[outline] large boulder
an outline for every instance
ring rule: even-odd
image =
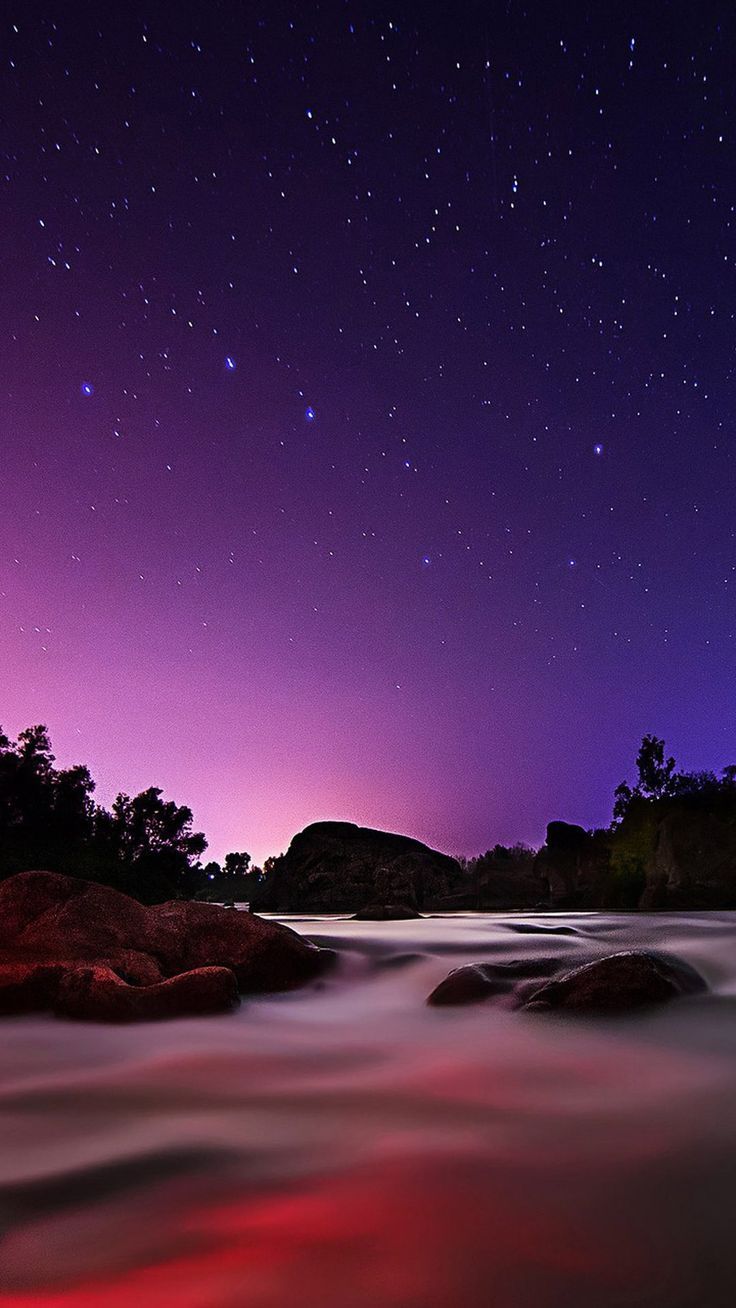
[[[321,950],[283,924],[266,921],[254,914],[195,901],[172,901],[148,909],[153,925],[153,951],[161,960],[167,974],[195,968],[222,965],[232,968],[241,991],[250,993],[293,989],[319,976],[333,956]]]
[[[620,1014],[660,1004],[685,995],[701,992],[707,989],[706,983],[697,971],[681,960],[649,951],[626,951],[592,961],[548,982],[529,996],[523,1005],[527,1009],[541,1011],[561,1011],[577,1014]]]
[[[400,904],[419,911],[437,906],[464,885],[463,873],[457,861],[407,836],[362,827],[346,822],[319,822],[309,826],[294,837],[286,853],[276,860],[257,907],[271,910],[323,913],[355,913],[368,904]]]
[[[12,950],[24,952],[33,959],[58,958],[99,959],[131,949],[150,955],[154,955],[152,910],[121,892],[100,884],[55,873],[32,871],[17,874],[0,883],[0,951]]]
[[[233,993],[289,990],[320,975],[330,956],[283,925],[210,904],[177,901],[148,907],[109,887],[52,873],[27,871],[0,883],[0,1012],[52,1010],[93,1017],[105,1014],[126,1019],[221,1010],[231,1005]],[[176,985],[162,987],[162,983],[176,977]],[[157,992],[139,999],[144,988]]]

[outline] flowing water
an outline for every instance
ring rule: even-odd
[[[343,950],[339,967],[320,988],[247,1002],[234,1016],[107,1028],[39,1018],[5,1019],[0,1027],[0,1306],[18,1308],[545,1308],[725,1308],[736,1300],[736,1262],[733,1209],[736,1180],[736,913],[641,916],[462,915],[392,923],[289,919],[296,930]],[[639,1017],[595,1022],[521,1013],[503,1005],[428,1009],[424,998],[449,969],[465,961],[555,957],[573,962],[639,944],[677,953],[703,972],[713,991]],[[520,922],[554,929],[551,934],[518,933]]]

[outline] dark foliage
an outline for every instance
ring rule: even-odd
[[[192,810],[163,798],[160,788],[151,787],[135,796],[118,795],[109,811],[93,800],[94,783],[86,766],[57,769],[46,727],[39,725],[24,730],[13,743],[0,729],[0,879],[33,867],[77,876],[111,885],[149,903],[210,892],[215,884],[198,862],[208,843],[202,833],[193,831]],[[248,878],[249,854],[228,854],[216,884],[227,883],[232,900],[250,897],[242,892]]]
[[[519,908],[534,907],[542,898],[539,880],[534,868],[535,851],[522,842],[510,847],[498,844],[477,857],[459,860],[468,876],[467,907],[478,909],[504,907],[510,903]]]
[[[354,913],[374,904],[405,904],[417,911],[548,907],[621,910],[673,907],[736,907],[736,765],[721,772],[679,772],[662,739],[652,734],[644,735],[636,759],[636,781],[617,786],[611,827],[593,833],[561,821],[549,823],[546,845],[537,853],[523,845],[495,846],[476,858],[453,860],[403,836],[336,823],[316,823],[295,837],[287,854],[266,860],[263,869],[252,866],[249,853],[232,851],[222,863],[200,861],[207,844],[204,834],[193,830],[192,810],[164,798],[160,789],[152,786],[135,796],[119,794],[109,810],[94,801],[94,782],[86,766],[57,768],[45,726],[26,728],[13,743],[0,729],[0,879],[36,867],[110,885],[150,904],[173,898],[197,898],[220,902],[247,902],[256,909]]]

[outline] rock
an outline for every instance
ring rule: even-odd
[[[40,871],[19,873],[0,882],[0,947],[17,938],[25,928],[50,909],[57,909],[67,900],[80,894],[89,883],[55,873]]]
[[[575,936],[580,933],[574,928],[566,925],[552,926],[542,926],[530,923],[507,923],[507,929],[520,934],[532,934],[548,936]]]
[[[168,974],[199,967],[223,965],[232,969],[242,991],[252,993],[293,989],[321,975],[332,960],[331,954],[320,950],[286,926],[265,920],[249,912],[232,911],[217,905],[191,901],[172,901],[148,909],[154,920],[154,944]]]
[[[180,974],[225,969],[242,991],[253,992],[288,990],[318,977],[332,961],[330,953],[320,950],[283,925],[211,904],[178,901],[147,907],[109,887],[52,873],[27,871],[0,883],[0,1011],[7,1013],[49,1010],[68,1013],[83,982],[66,980],[82,963],[89,964],[85,995],[98,995],[99,1012],[143,1011],[148,1003],[163,1016],[180,1012],[222,1011],[232,983],[226,978],[200,977],[184,984]],[[164,981],[177,977],[177,984],[143,999],[134,999],[143,988],[157,990]]]
[[[432,1006],[455,1005],[479,1002],[495,995],[506,993],[516,988],[519,981],[525,981],[539,991],[539,979],[529,982],[529,978],[542,976],[549,977],[566,965],[560,959],[530,957],[526,959],[516,959],[500,962],[478,962],[464,965],[452,970],[427,998],[427,1003]]]
[[[683,801],[674,804],[660,816],[652,832],[651,848],[643,864],[643,891],[639,904],[642,910],[679,909],[734,909],[736,905],[736,814],[733,803],[729,808],[724,797],[720,797],[720,808],[715,801],[713,810]],[[625,841],[633,818],[624,821],[618,834],[618,841]]]
[[[36,960],[47,958],[102,960],[127,949],[154,956],[152,910],[116,890],[97,883],[46,872],[23,872],[0,883],[0,949],[4,951],[10,947]]]
[[[506,993],[511,989],[513,982],[509,976],[503,976],[503,969],[492,964],[474,963],[461,966],[451,971],[429,995],[426,1002],[431,1006],[462,1005],[480,1002],[494,995]]]
[[[382,971],[391,970],[399,970],[427,960],[428,955],[418,952],[402,952],[379,956],[373,960],[374,967],[378,970]]]
[[[109,967],[95,964],[78,966],[64,972],[57,986],[54,1007],[56,1014],[79,1019],[106,1022],[148,1021],[177,1017],[205,1015],[231,1011],[239,1004],[238,983],[232,971],[224,967],[207,967],[197,968],[149,985],[129,985]]]
[[[310,825],[294,837],[286,853],[277,859],[255,906],[270,911],[292,911],[314,913],[354,913],[367,904],[405,904],[419,911],[430,908],[464,887],[466,879],[457,861],[405,836],[362,827],[346,822],[321,822]]]
[[[366,921],[401,920],[419,919],[422,915],[406,904],[370,904],[353,915],[353,920]]]
[[[154,984],[163,979],[163,973],[159,962],[151,956],[136,950],[123,950],[111,953],[109,960],[110,965],[121,979],[132,985],[145,986]]]
[[[0,962],[0,1015],[54,1010],[59,983],[65,974],[79,966],[79,958],[40,962],[16,957],[15,961]],[[109,965],[119,978],[130,985],[147,986],[157,983],[163,978],[160,966],[153,958],[137,951],[117,951],[110,956]]]
[[[647,951],[627,951],[590,962],[548,982],[525,1000],[524,1008],[534,1010],[559,1010],[574,1013],[611,1014],[628,1012],[665,1002],[683,995],[701,992],[707,989],[705,981],[695,970],[681,960]]]
[[[21,962],[0,964],[0,1015],[12,1015],[26,1013],[47,1011],[53,1008],[58,984],[65,969],[65,964]]]
[[[549,907],[590,909],[600,907],[609,864],[609,851],[606,834],[602,832],[589,833],[579,826],[560,821],[548,823],[546,842],[536,856],[534,867],[542,895]]]

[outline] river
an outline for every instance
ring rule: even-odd
[[[731,1308],[736,1292],[733,1208],[736,1179],[736,913],[647,916],[471,914],[384,923],[290,917],[293,928],[341,950],[340,966],[316,989],[248,1001],[232,1016],[115,1028],[37,1018],[4,1019],[0,1028],[0,1304],[5,1308],[584,1308]],[[586,1021],[513,1011],[504,1004],[433,1010],[423,1002],[433,986],[460,962],[556,955],[571,962],[641,944],[667,950],[690,961],[709,981],[711,992],[632,1019]],[[518,924],[574,928],[574,935],[518,934]]]

